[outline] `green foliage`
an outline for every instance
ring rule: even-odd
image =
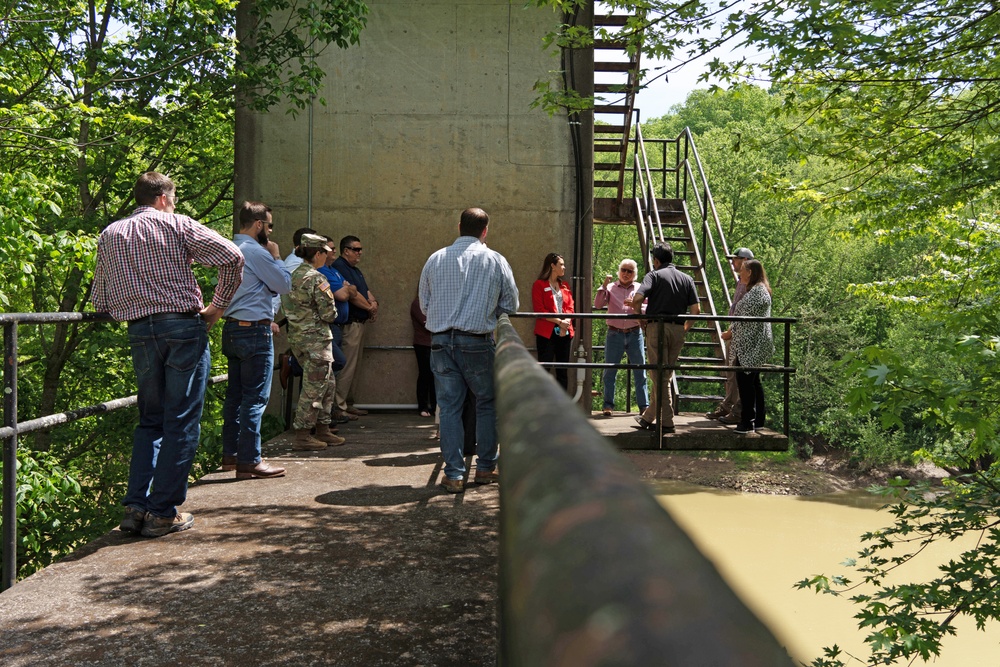
[[[898,479],[888,486],[874,490],[896,500],[888,509],[894,520],[894,525],[860,536],[864,547],[855,558],[844,563],[858,573],[859,580],[855,583],[843,576],[818,575],[799,581],[796,587],[836,595],[847,595],[862,608],[856,616],[860,627],[869,631],[866,640],[871,652],[866,664],[892,664],[917,657],[925,661],[940,655],[942,638],[956,633],[952,622],[963,616],[973,619],[978,629],[983,629],[987,621],[996,619],[1000,608],[1000,531],[998,469],[994,467],[989,470],[946,481],[944,492],[931,490],[926,484],[911,485]],[[939,575],[929,581],[917,582],[905,581],[903,566],[925,555],[927,548],[935,542],[952,542],[970,535],[973,546],[938,566]],[[839,650],[835,646],[826,650],[826,658],[810,663],[816,667],[832,667],[844,665],[838,660]],[[946,466],[956,461],[939,461]]]
[[[93,537],[108,530],[117,518],[111,519],[105,506],[93,502],[92,490],[87,473],[73,465],[65,466],[53,456],[20,450],[18,458],[18,480],[16,498],[18,510],[17,531],[19,541],[17,546],[18,576],[23,577],[52,563]]]
[[[0,260],[6,271],[0,291],[0,308],[8,312],[76,312],[88,310],[96,240],[101,229],[132,210],[132,186],[139,173],[152,169],[170,175],[178,185],[177,209],[228,236],[232,226],[234,120],[238,104],[259,112],[281,104],[292,110],[301,108],[314,97],[323,74],[312,57],[332,43],[341,48],[358,42],[368,9],[361,0],[325,0],[304,4],[281,0],[239,4],[235,0],[133,1],[83,2],[15,0],[5,6],[0,31]],[[19,414],[26,420],[135,393],[135,386],[124,330],[114,325],[78,323],[19,327]],[[28,551],[24,572],[45,564],[83,539],[106,530],[107,525],[89,515],[118,518],[111,509],[124,491],[134,418],[115,412],[98,420],[85,420],[21,438],[38,470],[61,467],[83,490],[64,489],[67,516],[60,525],[71,527],[64,539],[41,524]],[[218,401],[208,400],[204,435],[209,444],[218,430]],[[211,298],[216,271],[195,267],[205,301]],[[207,445],[196,463],[195,472],[212,468],[213,447]],[[211,343],[218,359],[218,329]],[[28,478],[43,483],[44,473]]]

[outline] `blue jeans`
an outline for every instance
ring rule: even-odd
[[[633,331],[626,333],[609,326],[607,333],[605,348],[605,363],[619,364],[624,353],[627,357],[629,364],[638,365],[645,363],[642,329],[638,328]],[[604,388],[603,405],[604,409],[613,409],[615,398],[615,386],[618,369],[608,368],[603,371],[603,382]],[[648,400],[645,371],[641,369],[633,369],[636,403],[640,412],[648,406]]]
[[[261,461],[261,447],[260,422],[270,396],[274,357],[270,324],[255,324],[251,326],[242,326],[235,322],[226,322],[223,329],[222,350],[228,361],[228,380],[223,412],[222,444],[224,456],[236,456],[237,463],[255,465]]]
[[[194,318],[151,321],[147,318],[129,324],[128,333],[138,388],[139,423],[134,432],[128,488],[123,504],[140,508],[160,517],[173,517],[186,498],[188,477],[199,442],[201,417],[210,365],[207,328],[199,316]]]
[[[498,453],[493,370],[495,350],[494,342],[490,339],[450,332],[432,335],[431,365],[434,376],[440,423],[440,444],[445,466],[444,471],[448,479],[462,479],[466,472],[463,450],[465,436],[462,415],[464,401],[469,390],[476,398],[476,469],[483,471],[492,471],[497,467]]]

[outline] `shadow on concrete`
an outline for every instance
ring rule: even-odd
[[[435,465],[430,452],[414,454],[427,462],[400,468],[366,465],[373,452],[367,450],[364,461],[299,459],[283,461],[289,472],[285,478],[222,484],[233,473],[218,473],[193,486],[184,510],[195,513],[194,529],[157,539],[127,537],[116,530],[0,594],[0,663],[7,667],[35,666],[324,665],[379,667],[493,665],[496,661],[496,609],[498,498],[496,486],[473,487],[465,494],[450,496],[434,486]]]

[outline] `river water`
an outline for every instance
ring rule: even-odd
[[[822,647],[837,644],[844,652],[840,657],[847,665],[862,666],[867,653],[864,637],[866,633],[858,629],[853,615],[860,609],[847,599],[793,588],[797,581],[816,574],[844,575],[855,582],[860,579],[855,570],[839,565],[847,558],[857,557],[860,534],[892,524],[890,513],[878,510],[885,500],[863,492],[842,493],[810,497],[745,494],[696,486],[678,482],[659,482],[654,490],[662,504],[716,567],[745,604],[770,628],[794,659],[805,664],[822,655]],[[1000,667],[1000,624],[988,624],[985,631],[977,631],[972,620],[962,619],[956,624],[957,636],[945,638],[940,657],[928,663],[940,667]],[[974,545],[974,537],[925,553],[907,565],[901,574],[911,581],[927,581],[935,575],[936,565]]]

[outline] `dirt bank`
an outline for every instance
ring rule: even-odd
[[[710,453],[690,453],[643,451],[625,451],[625,455],[633,464],[643,479],[666,480],[678,480],[709,487],[730,489],[743,492],[783,495],[817,495],[852,489],[865,488],[898,476],[906,479],[938,481],[948,475],[945,471],[928,464],[912,467],[901,466],[863,470],[852,464],[848,456],[838,451],[814,456],[804,460],[761,456],[755,459],[723,457]]]

